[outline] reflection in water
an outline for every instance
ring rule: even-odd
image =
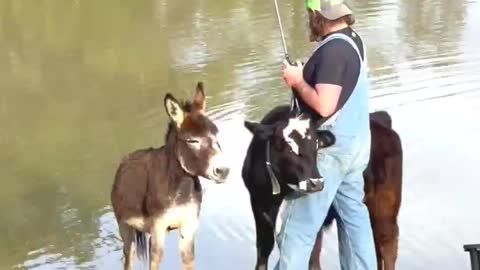
[[[254,259],[254,229],[246,192],[239,176],[244,151],[250,135],[243,128],[243,118],[258,119],[273,106],[287,102],[289,94],[280,77],[282,49],[272,2],[266,1],[241,0],[223,1],[203,0],[187,2],[168,0],[119,1],[42,1],[2,0],[0,4],[0,118],[2,125],[0,162],[4,165],[1,170],[0,209],[2,213],[0,251],[0,269],[16,266],[37,269],[66,268],[91,268],[104,269],[121,267],[120,245],[109,205],[109,193],[116,165],[122,155],[134,149],[163,143],[165,116],[162,104],[165,93],[170,91],[179,96],[189,96],[197,80],[205,80],[210,114],[224,127],[224,143],[235,166],[231,183],[224,186],[206,185],[203,219],[197,242],[199,268],[221,269],[221,263],[235,263],[235,269],[250,269]],[[477,45],[480,5],[472,1],[361,0],[351,4],[358,13],[355,27],[367,40],[373,108],[388,108],[395,112],[401,104],[410,106],[394,116],[421,119],[410,112],[426,113],[416,105],[421,101],[450,96],[447,100],[463,102],[462,97],[477,98],[480,69],[480,52]],[[412,216],[424,214],[414,207],[419,200],[414,190],[429,190],[428,184],[419,189],[412,188],[419,179],[408,181],[415,172],[406,172],[400,264],[409,269],[425,269],[432,262],[425,249],[432,238],[440,239],[438,253],[449,251],[456,256],[448,265],[459,270],[458,263],[464,263],[458,240],[445,231],[415,227]],[[281,4],[281,14],[291,55],[303,59],[315,46],[306,42],[305,14],[302,0]],[[418,139],[426,140],[412,121],[396,120],[412,159],[418,160],[421,155],[407,146],[418,145]],[[176,269],[179,264],[173,247],[165,263],[166,269]],[[335,265],[334,245],[325,248],[326,266]],[[167,246],[176,247],[176,233],[167,238]],[[474,114],[465,104],[462,109],[464,115]],[[470,239],[467,229],[460,239]],[[240,136],[231,144],[231,136]],[[420,235],[422,243],[413,241]],[[413,171],[417,163],[411,161]]]

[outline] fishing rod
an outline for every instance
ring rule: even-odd
[[[275,9],[276,11],[277,19],[279,26],[280,33],[283,47],[285,59],[292,65],[294,64],[289,58],[289,56],[285,39],[285,35],[284,34],[279,11],[277,0],[274,0]]]
[[[276,11],[277,19],[279,26],[282,43],[283,46],[284,56],[287,61],[290,65],[294,66],[298,65],[290,60],[288,52],[282,25],[277,0],[274,0],[275,9]],[[297,113],[299,113],[300,109],[298,101],[299,97],[298,98],[298,94],[292,87],[291,92],[292,90],[292,96],[291,100],[290,109],[292,112],[296,107],[297,109]]]

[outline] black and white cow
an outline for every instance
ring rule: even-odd
[[[255,270],[266,270],[269,256],[273,248],[274,243],[275,223],[281,204],[285,196],[293,191],[300,192],[311,192],[323,190],[323,182],[316,166],[316,155],[318,149],[332,145],[335,141],[334,135],[326,130],[318,132],[309,119],[293,118],[289,116],[289,106],[282,106],[274,109],[266,115],[260,124],[245,122],[246,127],[254,134],[243,164],[242,176],[249,193],[256,226],[257,261]],[[393,129],[391,116],[385,111],[370,112],[370,124],[372,143],[369,164],[364,172],[365,190],[365,203],[368,207],[374,236],[378,269],[394,270],[397,258],[399,229],[397,219],[400,208],[402,193],[403,153],[401,140],[397,132]],[[323,230],[331,224],[337,215],[335,210],[332,206],[328,212],[322,228],[320,228],[309,261],[309,270],[320,270],[320,257]]]
[[[334,135],[329,131],[319,131],[307,115],[299,116],[291,115],[289,106],[278,106],[271,111],[258,123],[245,121],[245,126],[253,135],[252,139],[246,154],[242,170],[242,177],[250,195],[251,205],[256,225],[257,253],[257,259],[256,270],[266,270],[269,256],[273,248],[275,221],[279,207],[285,195],[293,192],[304,193],[322,191],[324,183],[316,165],[317,150],[332,145],[335,141]]]

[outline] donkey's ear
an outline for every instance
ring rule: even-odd
[[[274,134],[274,127],[270,125],[265,125],[254,122],[246,121],[244,121],[244,126],[255,136],[257,136],[264,140],[269,138],[270,137]]]
[[[182,123],[184,119],[185,115],[185,114],[179,102],[169,93],[167,93],[164,99],[164,106],[168,116],[177,126],[178,128]]]
[[[318,144],[317,148],[325,148],[330,146],[334,144],[336,139],[334,135],[331,131],[325,130],[319,130],[318,132],[317,130],[318,140]]]
[[[197,84],[194,97],[193,100],[193,104],[196,110],[197,110],[204,113],[206,105],[205,92],[203,82],[199,81]]]

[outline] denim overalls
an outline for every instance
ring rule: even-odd
[[[366,168],[369,161],[371,140],[369,120],[367,68],[354,41],[344,34],[337,33],[328,37],[320,43],[319,47],[334,39],[340,39],[344,40],[354,47],[360,60],[361,66],[359,77],[354,90],[342,109],[320,126],[320,129],[329,129],[336,137],[336,143],[330,147],[319,150],[317,157],[317,165],[320,173],[325,179],[324,190],[296,198],[285,198],[277,218],[276,237],[280,252],[280,258],[274,269],[279,270],[307,270],[310,256],[318,231],[321,226],[332,203],[338,212],[337,225],[339,237],[340,264],[342,270],[377,270],[377,264],[373,236],[367,206],[363,203],[364,195],[364,185],[363,172]]]

